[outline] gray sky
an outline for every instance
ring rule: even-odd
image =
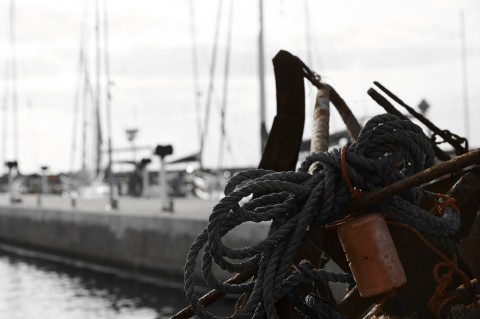
[[[409,104],[415,106],[424,98],[430,103],[429,118],[439,127],[461,135],[465,135],[462,87],[460,25],[460,11],[465,13],[468,62],[468,81],[470,112],[470,141],[472,146],[480,146],[480,128],[476,122],[480,117],[480,1],[361,1],[265,0],[265,55],[267,71],[267,124],[269,128],[275,113],[275,86],[271,60],[280,49],[285,49],[304,60],[341,94],[358,117],[372,116],[383,111],[365,93],[375,80],[381,82]],[[185,0],[169,1],[148,0],[108,1],[110,66],[112,82],[112,125],[114,147],[129,147],[124,129],[136,127],[140,130],[136,145],[153,147],[158,144],[173,144],[175,158],[197,151],[199,147],[192,61],[189,2]],[[39,1],[16,0],[16,26],[18,77],[19,159],[22,172],[38,172],[40,165],[49,165],[54,172],[70,170],[77,65],[82,14],[85,2],[79,0],[63,1],[59,0]],[[236,1],[234,5],[228,103],[226,118],[227,134],[231,149],[226,151],[222,166],[257,166],[259,159],[259,89],[257,74],[258,1]],[[213,44],[215,19],[218,2],[213,0],[193,1],[198,49],[202,116],[204,112]],[[220,125],[219,107],[222,96],[223,74],[229,1],[224,1],[216,70],[215,87],[205,159],[207,166],[217,167]],[[0,2],[0,74],[4,74],[4,60],[7,50],[8,0]],[[89,2],[87,49],[93,78],[94,52],[93,1]],[[312,113],[315,90],[307,84],[307,115]],[[331,125],[332,131],[343,129],[343,125],[334,110]],[[13,133],[10,129],[6,159],[13,158]],[[75,169],[80,167],[80,141],[75,156]],[[311,123],[309,115],[305,128],[305,138],[310,135]],[[118,154],[115,159],[131,159],[131,154]],[[306,3],[309,9],[310,27],[306,24]],[[138,158],[150,155],[150,151],[137,154]],[[311,41],[306,43],[309,28]],[[308,47],[313,57],[309,62]],[[102,114],[105,121],[105,111],[102,105]],[[3,95],[3,77],[0,89]]]

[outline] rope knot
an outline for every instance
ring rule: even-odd
[[[447,292],[447,288],[452,284],[456,266],[457,262],[457,258],[455,254],[452,259],[451,263],[449,263],[442,261],[435,265],[433,269],[433,277],[437,284],[434,294],[432,295],[427,304],[428,308],[434,315],[438,319],[442,318],[442,313],[445,307],[448,303],[459,302],[458,296],[455,296],[449,292]],[[440,270],[443,268],[447,268],[448,270],[446,273],[440,274]]]
[[[454,198],[449,197],[448,195],[440,194],[436,193],[438,194],[434,194],[437,201],[436,205],[438,214],[438,216],[442,216],[444,213],[446,208],[451,208],[455,213],[459,213],[459,209],[457,205],[456,204],[456,199]]]

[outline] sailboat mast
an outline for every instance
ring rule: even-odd
[[[13,159],[18,161],[18,114],[17,73],[16,47],[15,28],[15,0],[11,0],[9,7],[9,15],[7,31],[8,33],[8,48],[5,57],[4,89],[2,102],[3,118],[2,147],[2,162],[0,166],[3,170],[3,163],[7,159],[8,145],[8,128],[9,120],[8,118],[9,102],[11,103],[12,116],[13,142]]]
[[[107,0],[104,0],[104,50],[105,76],[106,104],[106,108],[108,143],[108,172],[109,194],[109,200],[111,209],[117,209],[117,202],[114,197],[114,178],[113,174],[112,145],[112,136],[111,93],[110,63],[109,57],[108,42],[108,19],[107,4]]]
[[[312,43],[311,38],[311,28],[310,17],[309,0],[304,0],[305,18],[305,25],[306,33],[305,31],[306,41],[307,65],[312,66],[313,66],[313,60],[311,44]]]
[[[460,13],[460,20],[461,42],[461,50],[462,72],[463,98],[464,106],[464,114],[465,136],[468,141],[470,134],[469,111],[468,85],[467,62],[466,42],[465,27],[465,22],[464,13],[462,10]]]
[[[193,70],[194,92],[194,98],[195,108],[197,120],[197,127],[199,139],[199,143],[202,144],[202,126],[200,113],[201,109],[200,100],[199,75],[198,68],[198,64],[197,43],[195,25],[195,12],[194,7],[193,0],[189,0],[190,16],[190,20],[191,22],[190,26],[190,30],[192,42],[192,48],[191,46],[192,54],[192,66]]]
[[[85,172],[87,168],[87,163],[86,165],[87,157],[87,132],[88,128],[87,111],[87,96],[89,92],[89,87],[90,85],[87,72],[85,68],[84,73],[84,83],[82,97],[82,164],[81,168],[82,172]],[[86,66],[86,61],[85,64]]]
[[[5,163],[7,159],[6,155],[7,151],[8,129],[8,123],[9,125],[8,116],[8,106],[10,94],[10,69],[11,67],[10,62],[10,58],[7,51],[5,55],[4,67],[3,92],[2,108],[3,114],[3,121],[2,144],[2,155],[0,168],[3,172],[4,165],[2,164]],[[12,17],[12,1],[10,5],[9,17],[7,25],[7,33],[9,44],[8,48],[11,49],[10,41],[11,41]]]
[[[223,92],[222,101],[220,114],[221,120],[221,125],[220,129],[221,133],[220,138],[220,144],[218,160],[218,174],[220,174],[221,167],[223,163],[224,148],[226,136],[226,130],[225,125],[228,94],[228,87],[230,59],[231,47],[232,24],[233,22],[233,8],[234,4],[233,0],[230,0],[230,3],[228,17],[228,27],[226,44],[225,55],[224,69]]]
[[[14,139],[13,143],[14,151],[14,157],[18,162],[18,105],[17,82],[17,75],[16,52],[15,24],[15,1],[11,0],[10,13],[10,31],[11,61],[11,78],[12,100],[13,130],[14,128],[13,135]]]
[[[95,104],[94,119],[96,136],[95,137],[95,171],[97,177],[100,173],[101,159],[101,134],[100,111],[100,98],[101,94],[100,77],[100,58],[101,60],[100,51],[100,19],[99,0],[95,0],[95,35],[96,57],[96,81]]]
[[[85,114],[85,83],[87,65],[86,64],[85,50],[86,36],[85,31],[88,6],[88,2],[85,2],[81,18],[80,33],[80,39],[78,55],[77,74],[73,108],[72,143],[70,165],[70,172],[73,173],[75,169],[75,161],[77,153],[77,136],[79,124],[82,124],[81,132],[85,132],[87,126],[83,123],[86,121]],[[85,158],[84,154],[85,150],[85,141],[82,134],[82,158],[81,169],[85,171]],[[80,106],[82,106],[81,118],[82,122],[80,122]]]
[[[209,79],[209,83],[206,102],[204,124],[201,139],[199,159],[200,168],[203,168],[203,154],[205,147],[206,140],[208,132],[209,124],[209,117],[211,106],[214,87],[215,74],[216,60],[220,27],[221,19],[222,7],[223,1],[219,0],[215,28],[214,40],[212,54],[212,58],[210,66]]]
[[[264,42],[263,21],[264,23],[263,14],[263,0],[259,0],[259,20],[260,28],[258,40],[258,58],[260,90],[260,119],[261,153],[262,155],[264,150],[267,138],[267,132],[265,118],[266,120],[266,106],[265,83],[265,77],[264,54]]]

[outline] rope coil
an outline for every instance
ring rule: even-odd
[[[345,206],[352,196],[352,184],[365,192],[371,192],[418,172],[433,165],[434,155],[431,145],[419,127],[410,121],[400,120],[395,116],[386,114],[373,117],[365,126],[356,142],[342,150],[335,149],[329,152],[310,154],[302,164],[298,172],[277,172],[258,169],[241,172],[230,180],[225,188],[225,196],[214,208],[209,220],[209,224],[196,239],[189,252],[185,266],[185,289],[188,299],[198,315],[203,318],[220,318],[209,312],[201,305],[195,292],[194,270],[197,258],[203,248],[202,276],[208,286],[228,294],[249,293],[250,297],[243,308],[228,318],[277,318],[275,304],[282,296],[290,296],[301,281],[338,282],[354,282],[350,274],[337,274],[314,268],[305,261],[289,276],[289,270],[305,232],[310,225],[325,225],[342,219]],[[405,223],[426,234],[441,237],[451,234],[457,230],[460,224],[459,217],[449,205],[445,206],[442,217],[436,217],[418,207],[421,197],[428,195],[422,188],[413,188],[403,194],[379,203],[367,211],[385,211],[390,219]],[[246,222],[270,222],[270,228],[266,238],[252,246],[240,248],[231,248],[224,245],[222,238],[234,228]],[[212,269],[214,264],[231,273],[253,270],[257,271],[256,277],[250,282],[238,284],[224,283],[215,276]],[[295,309],[300,312],[315,308],[309,299]],[[243,205],[239,202],[252,194],[258,195]],[[308,173],[309,167],[315,163],[312,175]],[[321,308],[328,307],[325,303]]]

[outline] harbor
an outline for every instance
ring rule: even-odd
[[[480,117],[480,35],[480,5],[474,0],[383,3],[373,0],[349,3],[306,0],[236,2],[232,0],[183,0],[178,2],[85,0],[29,3],[25,0],[9,0],[0,4],[5,29],[0,28],[0,287],[0,319],[181,319],[262,318],[275,319],[319,318],[366,319],[480,319],[480,129],[474,120]]]
[[[175,200],[174,212],[163,212],[158,199],[123,199],[119,209],[106,211],[108,199],[97,199],[79,200],[74,208],[68,206],[72,203],[67,199],[56,196],[45,196],[42,201],[42,207],[38,207],[38,196],[23,196],[20,204],[10,205],[7,197],[2,197],[0,203],[0,248],[6,251],[15,252],[21,255],[34,256],[83,268],[96,270],[142,281],[178,288],[182,288],[183,268],[188,250],[195,237],[207,225],[208,217],[213,208],[214,202],[193,198],[183,198]],[[266,233],[267,225],[253,225],[232,233],[230,239],[230,243],[252,243],[260,240]]]
[[[195,234],[204,228],[215,203],[194,197],[175,199],[173,212],[162,211],[160,199],[123,198],[117,210],[110,209],[108,198],[78,199],[73,208],[71,199],[55,195],[43,195],[39,206],[39,195],[23,195],[20,203],[10,204],[10,196],[4,194],[0,199],[0,270],[2,289],[0,293],[0,312],[7,318],[29,318],[40,310],[48,318],[66,317],[71,318],[132,318],[159,319],[168,318],[186,305],[183,288],[183,268],[187,252]],[[249,243],[265,235],[267,225],[261,227],[245,228],[231,236],[230,243],[244,242]],[[232,299],[220,303],[213,308],[220,313],[228,314],[233,305]],[[37,294],[36,287],[42,287],[42,294]]]

